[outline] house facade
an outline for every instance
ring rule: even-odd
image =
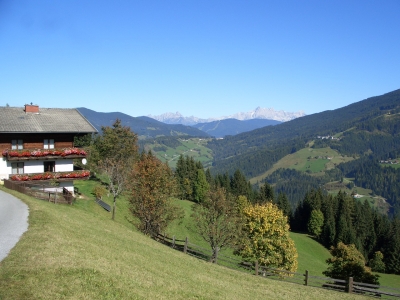
[[[85,159],[87,153],[82,149],[74,147],[74,138],[90,133],[97,133],[96,129],[75,109],[40,108],[36,105],[25,105],[25,107],[0,107],[0,180],[8,179],[14,181],[29,181],[43,184],[51,180],[55,180],[63,187],[73,193],[73,180],[89,178],[90,172],[83,170],[75,171],[73,165],[73,159]]]

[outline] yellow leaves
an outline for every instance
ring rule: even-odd
[[[269,202],[262,205],[258,205],[248,206],[243,209],[243,216],[245,223],[243,229],[247,237],[241,249],[240,253],[244,259],[256,259],[262,264],[273,267],[280,268],[293,272],[297,270],[297,258],[298,254],[293,241],[289,236],[289,226],[287,223],[287,218],[279,208],[272,203]]]

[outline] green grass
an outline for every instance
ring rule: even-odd
[[[211,165],[213,158],[212,151],[207,147],[207,139],[203,139],[195,138],[185,139],[183,138],[178,141],[182,144],[176,148],[166,147],[165,151],[154,150],[154,148],[161,145],[156,144],[152,144],[146,145],[147,150],[151,149],[160,160],[164,162],[168,162],[169,166],[173,168],[176,168],[176,163],[180,155],[186,155],[192,157],[197,161],[200,161],[204,167],[212,166]]]
[[[75,205],[58,205],[35,199],[1,188],[21,198],[28,205],[30,210],[28,230],[6,258],[0,263],[0,299],[322,299],[360,299],[361,297],[261,278],[225,268],[196,259],[162,245],[131,229],[128,223],[111,220],[109,215],[91,199],[78,199]],[[121,212],[122,208],[118,207],[117,214]]]
[[[398,164],[381,164],[382,167],[390,167],[395,169],[399,169],[400,167],[400,163],[396,163]],[[399,161],[400,159],[396,159]]]
[[[296,272],[304,274],[307,269],[309,271],[309,275],[325,277],[322,272],[328,268],[326,261],[330,256],[329,251],[312,237],[306,234],[290,232],[290,236],[295,243],[298,254],[298,268]],[[175,203],[183,209],[185,213],[184,219],[179,222],[175,221],[169,226],[166,232],[169,237],[171,237],[175,235],[176,239],[183,240],[188,237],[190,243],[195,244],[203,248],[209,249],[210,247],[197,233],[191,217],[190,217],[194,203],[189,201],[176,199]],[[376,273],[380,275],[380,282],[381,286],[396,287],[400,286],[400,275],[384,274]],[[221,253],[230,257],[234,257],[232,249],[225,249]]]
[[[261,182],[264,178],[271,174],[275,171],[280,168],[286,168],[295,169],[301,171],[307,171],[311,173],[317,174],[321,172],[335,168],[338,164],[349,161],[354,159],[351,157],[343,156],[335,150],[328,148],[311,148],[314,142],[310,142],[308,147],[302,149],[292,154],[287,155],[274,164],[272,168],[260,175],[251,179],[251,183]]]
[[[321,273],[326,270],[328,266],[326,261],[330,256],[329,251],[311,237],[305,234],[291,232],[290,237],[294,240],[298,253],[298,273],[304,273],[307,269],[310,275],[315,276],[325,276]]]
[[[304,165],[299,168],[295,168],[293,169],[297,169],[300,171],[315,173],[325,170],[326,166],[327,163],[331,161],[327,159],[309,159],[311,160],[307,160]]]
[[[387,203],[386,199],[380,196],[373,195],[372,190],[370,189],[366,189],[361,187],[355,186],[350,190],[346,185],[347,183],[354,180],[354,178],[344,178],[343,183],[336,181],[327,183],[324,187],[330,194],[335,195],[340,191],[350,194],[353,192],[361,196],[361,197],[355,199],[361,202],[368,201],[371,206],[375,208],[380,212],[386,215],[390,207],[391,206]]]

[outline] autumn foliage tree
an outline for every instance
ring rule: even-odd
[[[298,255],[293,241],[289,236],[289,226],[287,222],[287,218],[277,206],[271,202],[267,202],[262,204],[249,205],[243,209],[243,217],[244,221],[243,230],[244,237],[236,253],[242,256],[244,260],[252,262],[257,261],[261,264],[266,266],[286,270],[294,273],[297,269],[297,259]]]
[[[212,254],[211,261],[216,263],[218,251],[224,247],[232,246],[237,239],[237,236],[239,232],[239,227],[237,209],[232,196],[226,192],[225,188],[218,187],[210,190],[204,200],[197,205],[193,205],[193,212],[192,216],[198,233],[210,246],[212,250]]]
[[[138,218],[138,229],[147,235],[155,236],[159,233],[163,232],[169,223],[182,215],[181,209],[173,204],[171,197],[175,195],[177,190],[177,184],[172,171],[167,164],[162,162],[154,156],[151,152],[147,153],[143,152],[141,155],[132,172],[130,188],[131,190],[130,201],[132,214]]]

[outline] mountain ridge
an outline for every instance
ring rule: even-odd
[[[247,112],[239,112],[232,115],[219,117],[215,118],[199,118],[194,116],[186,117],[179,112],[174,113],[170,112],[165,113],[157,116],[149,115],[147,116],[161,122],[168,124],[179,124],[188,125],[192,126],[201,123],[209,123],[211,122],[229,119],[236,119],[242,121],[256,119],[265,119],[283,122],[289,121],[306,115],[302,110],[295,112],[288,112],[281,110],[277,111],[272,108],[263,108],[259,106],[255,109],[251,111]]]
[[[80,107],[76,109],[97,129],[101,132],[101,126],[112,126],[116,119],[120,119],[123,126],[127,126],[141,138],[145,138],[161,136],[178,136],[182,135],[204,137],[209,137],[209,135],[203,131],[193,127],[180,124],[166,124],[151,118],[145,116],[135,117],[119,112],[111,112],[107,113],[94,111],[84,107]]]

